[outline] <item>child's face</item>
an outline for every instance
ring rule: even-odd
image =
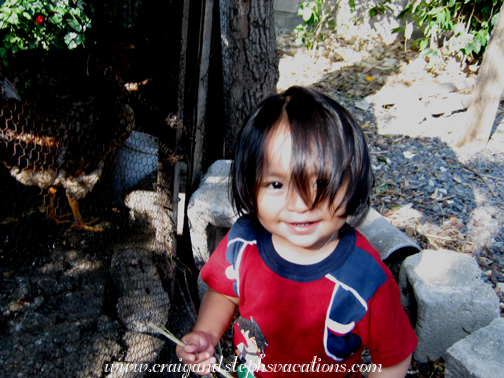
[[[333,204],[323,204],[313,209],[305,203],[297,190],[291,182],[291,160],[292,150],[290,133],[281,125],[272,135],[265,149],[265,165],[263,169],[263,179],[259,186],[257,197],[257,212],[258,218],[263,227],[271,233],[274,246],[277,250],[288,251],[303,257],[309,257],[319,251],[331,237],[337,231],[345,224],[346,220],[344,216],[346,210],[345,206],[341,206],[335,213],[334,210],[341,201],[345,193],[342,189],[338,194]],[[311,176],[314,199],[316,194],[316,182],[317,178],[315,172]],[[330,245],[337,244],[337,233]],[[328,246],[327,250],[331,250]]]

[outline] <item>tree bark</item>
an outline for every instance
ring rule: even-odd
[[[460,147],[475,143],[487,143],[490,137],[497,110],[504,91],[504,70],[502,64],[504,60],[504,2],[500,10],[500,14],[487,49],[485,53],[476,84],[473,97],[468,109],[468,122],[467,122],[464,135],[458,140],[456,145]]]
[[[276,86],[279,77],[278,68],[278,55],[277,51],[273,7],[273,0],[220,0],[220,15],[222,50],[223,73],[225,141],[224,152],[225,158],[232,158],[236,137],[244,121],[257,104],[268,95],[276,92]]]

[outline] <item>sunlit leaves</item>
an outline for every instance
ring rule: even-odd
[[[91,18],[93,8],[89,6],[85,9],[85,3],[81,0],[5,0],[0,8],[0,37],[3,46],[0,50],[0,64],[7,66],[9,61],[19,50],[36,49],[48,50],[55,49],[72,49],[85,44],[85,31],[91,27]]]
[[[482,56],[487,45],[493,28],[497,20],[499,10],[503,0],[410,0],[398,17],[403,19],[410,15],[414,24],[422,29],[424,36],[418,39],[415,43],[420,49],[420,55],[434,58],[440,54],[456,56]],[[405,28],[396,28],[394,32],[402,32]],[[412,34],[405,32],[406,39]]]

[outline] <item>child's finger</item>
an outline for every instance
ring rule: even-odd
[[[205,351],[199,351],[196,345],[190,344],[182,348],[177,347],[177,356],[183,360],[183,362],[196,363],[209,359],[212,355],[212,353]]]
[[[210,358],[211,356],[212,355],[208,352],[196,352],[194,353],[189,353],[188,352],[187,357],[190,362],[199,363],[200,363]]]
[[[196,359],[194,355],[194,352],[189,352],[185,351],[185,347],[183,348],[179,346],[177,346],[176,349],[176,354],[184,363],[191,362],[195,361]]]

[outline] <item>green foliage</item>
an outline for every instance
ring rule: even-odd
[[[338,6],[338,0],[334,3],[328,0],[316,0],[312,1],[306,0],[302,0],[298,5],[298,13],[303,19],[304,25],[298,25],[295,29],[297,40],[306,45],[308,49],[316,49],[317,41],[321,40],[325,37],[321,33],[323,28],[333,30],[335,27],[334,20],[335,10]]]
[[[429,56],[433,62],[442,55],[458,56],[462,58],[470,57],[481,57],[484,53],[494,26],[497,21],[503,0],[411,0],[398,16],[402,20],[411,14],[411,21],[406,22],[406,26],[393,30],[397,32],[405,31],[405,38],[410,39],[414,25],[421,29],[424,35],[413,43],[420,49],[420,56]]]
[[[430,57],[431,66],[444,56],[456,56],[461,59],[478,59],[482,57],[488,44],[492,32],[499,15],[500,8],[504,0],[410,0],[405,8],[399,13],[398,18],[407,20],[404,26],[394,29],[393,32],[404,32],[406,39],[411,39],[415,26],[423,32],[423,36],[417,39],[414,44],[420,51],[420,57]],[[334,13],[338,6],[338,0],[331,6],[329,0],[302,0],[298,5],[298,14],[302,16],[304,24],[296,27],[297,39],[311,49],[316,48],[317,42],[323,38],[322,29],[335,30]],[[366,3],[368,16],[371,18],[385,13],[390,7],[392,0],[376,0]],[[351,11],[355,11],[355,0],[347,0]]]
[[[41,50],[66,49],[71,50],[81,46],[85,46],[86,41],[85,36],[86,30],[91,27],[91,20],[88,14],[92,15],[94,9],[90,6],[86,6],[82,0],[5,0],[0,8],[0,38],[1,42],[0,49],[0,65],[7,67],[9,62],[19,51],[28,50]]]
[[[305,44],[309,50],[317,47],[317,41],[322,40],[325,36],[321,33],[322,29],[335,30],[335,12],[339,7],[339,0],[302,0],[298,5],[298,13],[303,19],[304,24],[296,26],[295,30],[298,42]],[[366,3],[369,5],[368,14],[370,18],[379,15],[384,14],[387,9],[391,9],[389,5],[393,0],[381,0],[372,4]],[[356,7],[355,0],[348,0],[350,11],[354,12]]]

